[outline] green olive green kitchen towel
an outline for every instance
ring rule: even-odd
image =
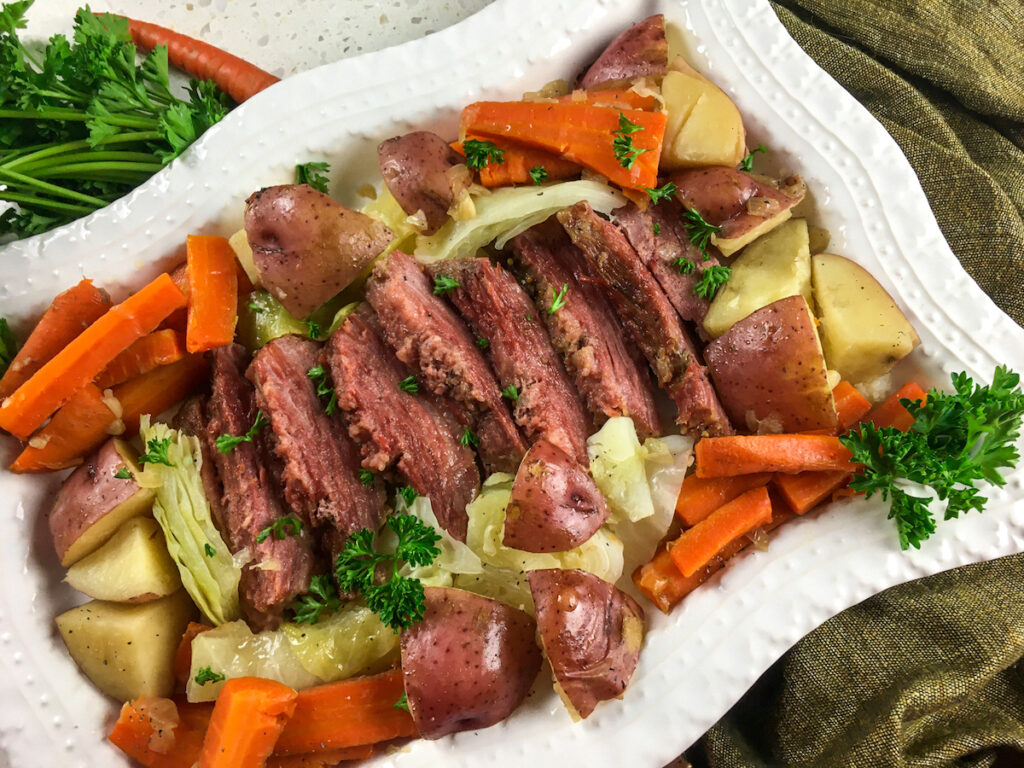
[[[928,768],[995,765],[1024,765],[1024,554],[955,570],[887,590],[825,623],[774,665],[735,707],[686,754],[696,768]],[[1003,310],[1024,326],[1024,0],[777,0],[773,5],[792,36],[823,67],[872,112],[897,140],[919,177],[945,236],[967,271]]]

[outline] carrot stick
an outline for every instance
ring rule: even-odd
[[[462,135],[482,135],[492,139],[506,138],[551,152],[598,172],[622,187],[637,189],[657,187],[657,171],[666,121],[665,113],[594,106],[583,103],[516,102],[478,102],[465,107],[461,120]],[[637,150],[646,150],[634,159],[630,168],[623,168],[614,150],[614,142],[620,129],[620,115],[640,128],[627,136]]]
[[[238,283],[236,275],[236,257],[227,239],[222,237],[191,235],[187,239],[187,269],[189,288],[186,345],[189,352],[196,353],[224,346],[232,342],[237,318],[237,299]]]
[[[148,285],[108,311],[87,328],[43,366],[0,405],[0,427],[24,440],[77,391],[93,380],[115,357],[141,336],[152,331],[171,312],[185,303],[185,298],[167,274],[162,274]]]
[[[215,628],[212,626],[195,622],[189,622],[176,651],[173,664],[173,671],[176,681],[182,684],[187,683],[191,669],[192,653],[192,642],[197,635]]]
[[[866,420],[878,427],[891,426],[905,432],[913,426],[914,419],[900,401],[904,399],[925,401],[927,394],[917,383],[909,382],[901,387],[892,395],[873,409],[868,415]]]
[[[277,82],[279,78],[234,55],[214,46],[158,25],[126,17],[132,39],[141,48],[151,50],[160,45],[167,45],[169,62],[193,77],[203,80],[211,80],[235,101],[240,103]]]
[[[844,432],[858,423],[871,409],[871,402],[851,384],[843,379],[833,388],[832,393],[837,413],[839,431]]]
[[[295,710],[297,694],[295,690],[276,681],[252,677],[228,679],[219,693],[204,741],[200,761],[200,768],[263,768],[287,722]]]
[[[688,528],[694,526],[717,509],[745,492],[767,484],[772,477],[771,473],[761,473],[718,478],[701,478],[691,473],[684,479],[676,504],[676,513]]]
[[[276,753],[282,755],[300,754],[328,748],[340,748],[370,744],[391,739],[418,735],[409,712],[393,707],[404,691],[404,684],[401,670],[393,670],[378,675],[347,680],[315,687],[300,692],[294,714],[277,743]]]
[[[84,279],[76,285],[57,295],[42,316],[0,381],[0,400],[9,396],[55,355],[111,307],[109,296],[103,291],[95,287],[90,280]]]
[[[551,181],[572,178],[580,174],[581,169],[579,165],[550,152],[503,139],[495,141],[489,139],[504,152],[503,162],[499,163],[492,162],[479,170],[480,183],[487,187],[496,187],[535,183],[530,173],[534,168],[543,168],[545,173],[542,181]],[[465,154],[460,141],[450,145],[461,154]],[[483,137],[467,135],[466,139],[483,139]]]
[[[163,365],[167,365],[181,359],[185,354],[183,340],[177,332],[169,329],[155,331],[140,338],[116,357],[111,362],[96,378],[95,383],[101,390],[109,388]]]
[[[118,720],[107,738],[131,758],[147,768],[191,768],[199,759],[203,743],[203,731],[193,729],[180,719],[168,735],[167,714],[176,715],[176,704],[169,699],[142,698],[123,704]]]
[[[106,439],[116,424],[116,417],[109,405],[116,401],[120,406],[125,436],[137,433],[140,416],[144,414],[158,415],[189,395],[206,377],[208,366],[202,356],[188,356],[173,364],[161,367],[116,386],[111,392],[113,398],[106,398],[95,385],[89,384],[74,395],[32,439],[10,467],[13,472],[43,472],[74,466]]]
[[[356,760],[368,760],[376,754],[378,748],[374,745],[362,745],[351,747],[325,750],[317,752],[290,756],[271,756],[267,763],[267,768],[331,768],[341,762]]]
[[[690,577],[684,577],[676,566],[665,545],[661,546],[651,561],[638,567],[631,576],[635,584],[662,612],[667,613],[684,598],[726,565],[727,561],[752,543],[749,538],[741,536],[728,544],[703,567]],[[770,531],[794,517],[792,513],[784,511],[773,515],[771,522],[763,526],[763,530]]]
[[[793,473],[811,470],[841,470],[852,471],[857,467],[850,462],[851,453],[839,442],[839,437],[828,435],[784,434],[711,437],[700,439],[695,447],[697,477],[706,478],[723,477],[764,472],[782,472]]]
[[[690,577],[709,564],[711,560],[729,544],[750,531],[771,521],[772,507],[767,488],[762,486],[747,492],[721,507],[691,529],[686,530],[668,549],[674,563],[684,577]]]

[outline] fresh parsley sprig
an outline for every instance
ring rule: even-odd
[[[334,611],[340,608],[341,602],[331,578],[328,574],[320,574],[312,577],[308,592],[297,599],[293,607],[293,621],[298,624],[316,624],[325,610],[329,612]]]
[[[277,519],[270,525],[262,529],[257,535],[255,540],[257,544],[262,543],[271,537],[278,540],[283,540],[290,535],[297,536],[301,534],[303,525],[301,520],[293,516],[286,516]]]
[[[652,204],[657,204],[663,200],[669,199],[677,190],[677,185],[670,181],[659,187],[651,188],[641,187],[650,197]]]
[[[694,294],[702,298],[713,299],[719,288],[726,283],[727,283],[731,276],[731,268],[720,265],[712,265],[702,269],[700,279],[694,284],[693,289]]]
[[[368,487],[373,487],[376,477],[373,471],[363,468],[359,469],[357,474],[361,484]]]
[[[531,168],[528,173],[532,181],[535,185],[539,185],[548,180],[548,171],[544,166],[539,165]]]
[[[891,427],[877,428],[867,423],[839,439],[853,454],[852,460],[864,466],[852,479],[849,487],[870,497],[877,493],[890,504],[889,518],[894,520],[902,549],[916,548],[935,531],[936,522],[931,504],[933,497],[944,504],[943,519],[952,519],[969,510],[983,511],[987,499],[974,484],[981,479],[1000,487],[1006,482],[999,470],[1016,466],[1020,458],[1015,444],[1020,435],[1024,404],[1019,375],[1004,366],[996,367],[991,385],[977,385],[964,372],[952,374],[953,393],[931,389],[924,403],[903,399],[901,403],[915,419],[913,426],[905,433]]]
[[[133,479],[133,476],[129,469],[125,466],[121,466],[112,476],[117,479],[128,480]]]
[[[501,396],[513,402],[518,402],[520,395],[518,388],[513,384],[511,384],[501,390]]]
[[[650,150],[638,148],[634,145],[632,134],[643,130],[642,126],[631,121],[620,110],[619,115],[618,129],[612,133],[614,137],[612,145],[615,157],[619,162],[620,166],[626,169],[631,169],[639,156]]]
[[[419,384],[413,375],[409,375],[400,381],[398,384],[399,389],[409,394],[416,395],[419,391]]]
[[[435,276],[433,287],[433,295],[443,295],[451,292],[460,287],[461,283],[443,274]]]
[[[492,163],[501,164],[505,162],[505,151],[499,148],[491,141],[472,139],[467,139],[462,145],[466,160],[466,166],[475,170],[479,170]]]
[[[259,410],[252,425],[244,435],[239,436],[235,436],[228,434],[219,435],[215,440],[216,447],[219,452],[225,454],[231,452],[234,448],[243,443],[252,443],[256,436],[268,423],[262,411],[263,410]]]
[[[436,545],[441,535],[414,515],[398,514],[389,518],[386,525],[398,537],[394,553],[380,552],[375,549],[375,533],[369,529],[364,529],[351,535],[335,561],[335,575],[341,590],[360,592],[368,607],[380,616],[381,620],[396,632],[422,620],[425,609],[425,597],[422,583],[416,579],[399,575],[399,570],[404,563],[414,567],[429,565],[441,553]],[[383,580],[377,579],[378,567],[385,574]]]
[[[316,190],[324,194],[328,194],[328,186],[329,180],[326,174],[330,172],[330,165],[326,162],[310,162],[296,165],[295,171],[296,180],[296,184],[306,184]]]
[[[567,301],[568,284],[566,283],[557,291],[553,290],[553,294],[551,303],[547,310],[548,315],[552,315],[558,311],[566,305]]]
[[[737,169],[747,172],[752,172],[754,156],[757,153],[762,153],[767,154],[768,150],[763,144],[760,144],[741,159]]]
[[[203,686],[209,683],[215,683],[225,681],[227,677],[223,674],[214,672],[210,666],[200,667],[193,681],[198,685]]]
[[[171,439],[167,437],[162,439],[154,438],[148,441],[147,446],[147,451],[138,457],[138,464],[161,464],[171,467],[175,466],[170,460],[168,455]]]
[[[337,397],[335,389],[328,384],[328,375],[322,365],[316,365],[307,371],[307,376],[315,385],[316,393],[324,405],[324,410],[327,415],[333,415],[337,407]]]
[[[691,243],[699,249],[704,260],[708,259],[708,244],[711,236],[721,231],[721,226],[713,225],[706,221],[698,211],[690,209],[683,214],[683,222],[688,234]]]
[[[476,434],[472,432],[470,428],[466,427],[459,439],[460,444],[467,447],[477,447],[480,443],[480,439]]]

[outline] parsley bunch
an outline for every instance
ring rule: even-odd
[[[351,535],[335,562],[335,575],[340,588],[345,591],[357,591],[361,593],[368,607],[379,615],[383,622],[396,631],[406,628],[422,619],[425,611],[425,598],[423,586],[419,580],[399,575],[399,570],[403,562],[415,567],[428,565],[441,553],[435,544],[441,539],[435,530],[412,515],[396,514],[388,519],[386,525],[398,537],[394,553],[379,552],[374,548],[375,534],[371,529],[364,529]],[[376,578],[379,565],[385,574],[385,580],[381,581]]]
[[[29,49],[18,39],[18,30],[26,28],[25,15],[33,0],[21,0],[0,6],[0,186],[0,200],[13,204],[0,213],[0,233],[22,237],[40,233],[101,208],[145,181],[226,114],[228,102],[210,81],[191,81],[186,100],[171,94],[166,46],[159,46],[138,67],[127,20],[107,14],[95,15],[86,8],[76,13],[73,40],[55,34],[40,53]]]
[[[895,521],[901,548],[917,547],[935,531],[936,522],[930,504],[932,496],[945,503],[944,519],[951,519],[971,510],[983,511],[987,499],[974,484],[980,479],[998,486],[1006,484],[999,470],[1014,467],[1020,458],[1014,442],[1019,438],[1024,410],[1024,396],[1019,386],[1019,375],[1002,366],[996,368],[991,386],[977,385],[964,373],[952,374],[953,393],[932,389],[924,403],[903,399],[902,403],[916,420],[906,434],[892,427],[879,428],[866,424],[839,439],[853,453],[853,460],[864,465],[863,471],[853,477],[849,487],[870,497],[876,493],[890,503],[889,518]]]

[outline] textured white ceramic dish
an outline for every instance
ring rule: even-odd
[[[776,170],[800,171],[813,191],[809,214],[834,234],[831,248],[866,265],[908,311],[924,342],[897,376],[941,383],[956,369],[987,379],[998,362],[1024,372],[1024,332],[994,306],[960,268],[939,230],[908,162],[880,125],[800,50],[763,0],[640,1],[598,0],[500,0],[469,19],[432,37],[297,75],[251,100],[203,138],[187,155],[127,198],[64,230],[3,248],[2,311],[23,330],[56,292],[86,276],[123,291],[179,258],[185,233],[230,232],[240,223],[242,199],[255,188],[287,180],[293,164],[322,156],[331,160],[340,197],[374,176],[376,142],[417,125],[453,135],[459,106],[480,97],[515,98],[555,77],[574,75],[618,30],[651,13],[663,12],[678,29],[690,59],[731,93],[745,115],[752,143],[765,142]],[[786,649],[828,617],[891,585],[974,561],[1024,551],[1024,469],[1018,469],[1005,489],[992,491],[989,512],[944,524],[920,552],[900,553],[880,505],[851,500],[783,528],[767,552],[751,552],[684,602],[670,617],[650,609],[650,631],[638,670],[624,700],[603,705],[588,721],[574,725],[544,683],[509,721],[489,729],[413,746],[378,762],[398,766],[662,766],[699,737]],[[0,483],[0,736],[12,766],[112,766],[124,761],[103,739],[115,708],[78,673],[52,628],[52,617],[77,599],[64,585],[42,518],[56,482],[3,474]],[[15,447],[7,441],[0,457],[8,463]]]

